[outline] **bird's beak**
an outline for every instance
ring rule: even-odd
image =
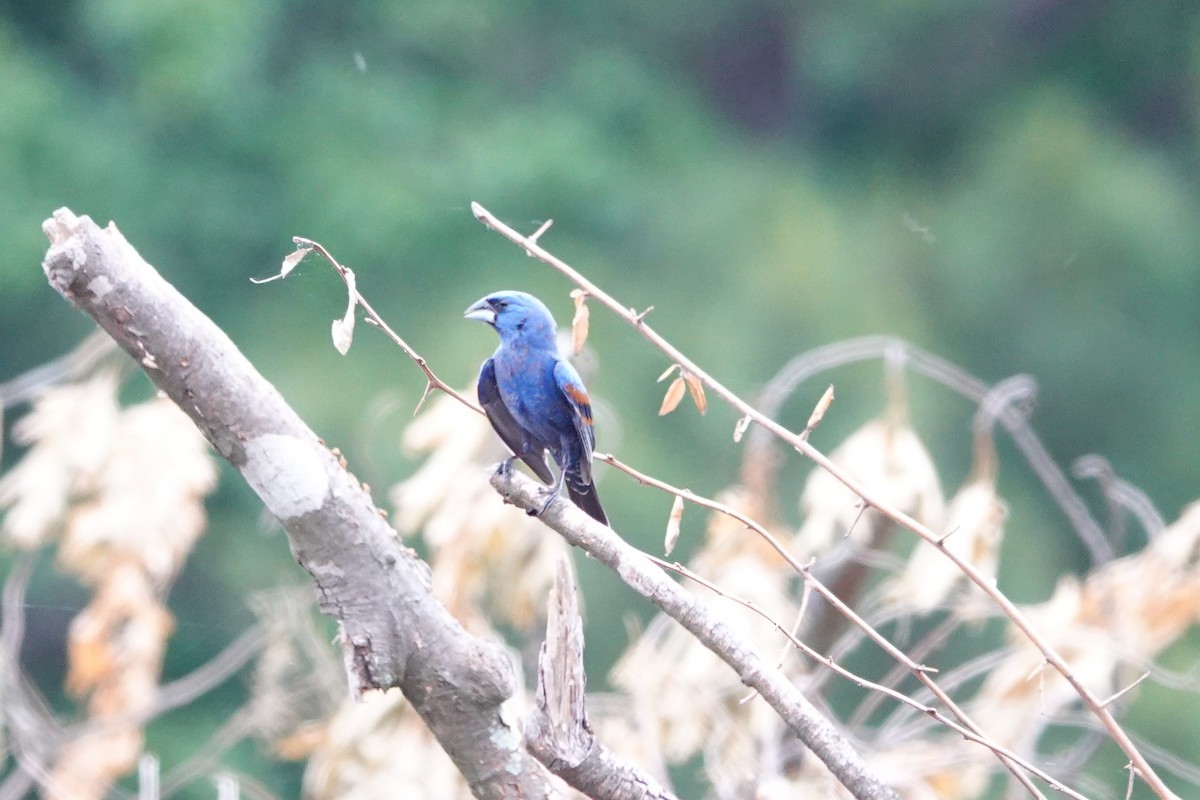
[[[467,309],[464,315],[465,318],[484,322],[490,325],[495,325],[496,314],[494,310],[485,298],[478,301]]]

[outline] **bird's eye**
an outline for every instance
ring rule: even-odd
[[[493,302],[494,309],[498,310],[502,310],[508,306],[508,301],[504,299],[498,299]]]

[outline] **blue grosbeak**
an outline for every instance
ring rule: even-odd
[[[565,486],[572,501],[595,519],[608,526],[608,519],[600,503],[591,475],[594,434],[590,399],[576,370],[559,355],[556,339],[556,323],[544,303],[524,292],[503,291],[488,295],[468,308],[464,317],[489,323],[500,335],[500,345],[491,358],[482,363],[478,380],[478,398],[491,424],[514,455],[500,466],[503,471],[509,469],[514,458],[522,459],[544,483],[555,483],[540,512],[544,512]],[[561,472],[556,482],[544,457],[548,450]]]

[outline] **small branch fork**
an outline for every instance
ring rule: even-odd
[[[538,657],[538,677],[535,706],[528,716],[525,733],[526,746],[544,765],[574,788],[588,796],[608,800],[677,800],[673,794],[644,772],[607,749],[593,734],[588,724],[585,693],[586,679],[583,662],[583,623],[569,557],[565,553],[558,562],[554,587],[551,591],[545,638]]]
[[[350,301],[363,309],[368,321],[386,334],[418,367],[426,377],[426,386],[413,412],[415,417],[432,391],[439,390],[453,397],[466,406],[482,414],[478,405],[439,378],[428,365],[427,361],[386,323],[357,289],[353,271],[338,262],[324,246],[313,240],[297,236],[292,238],[297,250],[285,258],[281,272],[274,276],[253,282],[263,283],[284,277],[296,266],[308,252],[314,252],[330,264],[347,285]]]
[[[1130,760],[1132,767],[1159,798],[1176,798],[1100,698],[1083,684],[1063,658],[1033,627],[1013,602],[966,560],[943,546],[940,536],[912,517],[880,499],[877,493],[863,485],[809,442],[804,435],[795,433],[762,413],[710,375],[646,323],[645,314],[623,305],[564,261],[543,248],[536,240],[522,234],[501,221],[479,203],[472,201],[471,208],[476,219],[523,249],[526,253],[558,271],[637,330],[672,362],[693,375],[740,414],[771,433],[828,472],[885,517],[914,533],[943,552],[968,578],[986,594],[1041,653],[1047,664],[1061,674]],[[543,225],[538,234],[543,234],[547,226]]]

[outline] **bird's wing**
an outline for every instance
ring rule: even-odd
[[[533,439],[513,416],[503,401],[496,382],[493,360],[489,358],[481,365],[477,386],[478,399],[490,423],[507,447],[531,468],[538,478],[548,485],[555,479],[545,460],[544,451],[535,452],[527,452],[527,444]]]
[[[568,362],[559,360],[554,367],[554,378],[572,410],[573,421],[582,445],[583,455],[579,469],[580,475],[585,483],[591,484],[591,464],[594,445],[594,436],[593,419],[590,399],[577,372]]]

